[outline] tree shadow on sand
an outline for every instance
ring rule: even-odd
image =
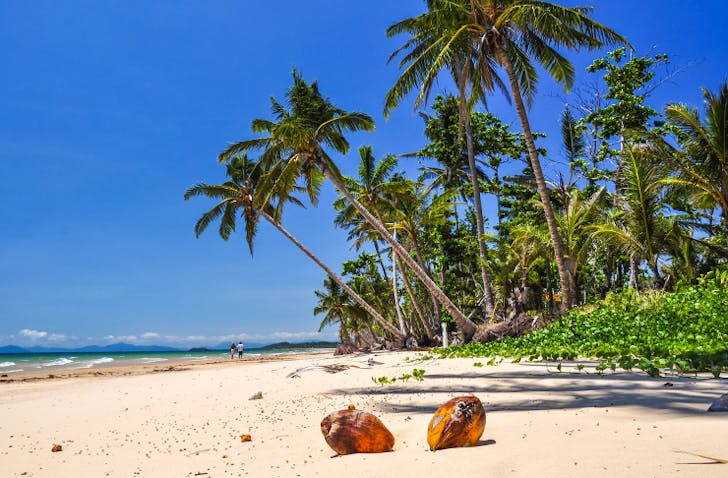
[[[393,403],[383,400],[379,405],[382,409],[399,413],[431,413],[444,401],[454,396],[474,394],[480,398],[488,411],[521,411],[619,407],[632,406],[666,411],[686,415],[705,415],[708,407],[713,400],[725,392],[727,380],[709,380],[681,377],[663,377],[655,378],[635,373],[621,373],[598,375],[579,373],[553,373],[545,374],[526,369],[522,372],[489,370],[485,373],[445,374],[425,374],[423,382],[334,390],[329,393],[348,395],[390,396],[407,395],[410,399],[408,404]],[[422,393],[434,394],[436,398],[429,398],[420,403],[416,403]]]

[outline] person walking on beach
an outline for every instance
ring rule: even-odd
[[[244,347],[242,342],[240,340],[237,346],[238,358],[242,360]]]
[[[234,342],[235,341],[231,342],[230,349],[231,359],[234,359],[234,355],[236,350],[236,346]]]

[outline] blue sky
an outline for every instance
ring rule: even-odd
[[[377,132],[351,136],[353,154],[341,159],[342,170],[353,174],[358,146],[371,143],[377,156],[415,151],[423,145],[422,122],[407,102],[386,123],[382,116],[383,96],[396,77],[397,67],[385,61],[405,38],[387,39],[383,31],[394,22],[423,12],[422,0],[351,2],[324,0],[264,2],[232,1],[0,1],[0,164],[4,181],[0,193],[0,344],[84,345],[118,342],[201,345],[239,338],[246,341],[334,339],[335,329],[316,334],[320,318],[313,316],[314,290],[321,286],[325,274],[271,227],[261,224],[253,259],[239,236],[224,243],[212,229],[196,240],[192,225],[211,204],[202,199],[182,201],[185,189],[200,181],[213,183],[224,180],[224,170],[214,158],[230,142],[251,137],[249,123],[255,117],[269,117],[269,96],[283,98],[294,65],[341,108],[367,112],[377,120]],[[638,54],[667,52],[674,66],[686,69],[657,90],[649,100],[659,110],[669,101],[700,105],[702,85],[713,90],[728,76],[723,24],[728,15],[728,3],[720,0],[687,3],[675,0],[595,0],[595,18],[628,37]],[[283,224],[334,268],[351,255],[344,233],[332,227],[332,189],[326,186],[317,209],[289,210]],[[547,175],[559,171],[557,121],[566,97],[562,90],[543,76],[531,116],[534,130],[552,133],[553,147],[548,141]],[[577,68],[577,86],[596,81],[583,70],[599,53],[568,53]],[[514,109],[497,97],[490,103],[491,111],[518,129]],[[413,171],[416,163],[402,166]]]

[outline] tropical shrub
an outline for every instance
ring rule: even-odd
[[[632,290],[610,295],[595,305],[573,310],[566,316],[544,328],[517,338],[507,338],[486,344],[473,343],[446,349],[438,349],[434,352],[444,357],[505,357],[554,360],[567,360],[579,358],[601,359],[597,372],[618,367],[626,369],[639,368],[652,375],[657,375],[661,369],[673,369],[681,373],[711,371],[716,377],[728,368],[728,271],[712,271],[692,285],[684,285],[673,293],[655,292],[639,294]]]

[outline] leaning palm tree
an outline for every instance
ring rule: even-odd
[[[475,333],[475,326],[457,307],[387,230],[345,187],[338,167],[326,151],[327,146],[342,155],[349,151],[349,144],[344,133],[359,131],[370,131],[374,129],[374,122],[368,115],[357,112],[347,112],[336,107],[320,93],[316,82],[309,84],[294,70],[293,83],[286,95],[289,108],[272,98],[272,111],[276,120],[255,119],[252,124],[254,132],[263,133],[263,137],[235,143],[220,154],[218,159],[222,162],[228,161],[235,155],[254,150],[261,150],[261,159],[266,166],[280,168],[280,173],[266,181],[263,190],[263,204],[276,195],[291,188],[299,178],[304,181],[310,200],[315,204],[323,177],[329,179],[335,187],[378,232],[423,283],[428,290],[450,313],[467,340]]]
[[[373,154],[371,146],[363,146],[359,148],[360,161],[358,170],[358,178],[348,177],[342,177],[343,182],[352,195],[377,218],[380,223],[384,223],[382,215],[384,211],[392,209],[392,200],[398,195],[404,194],[410,187],[409,182],[401,179],[393,179],[394,171],[398,162],[397,157],[393,155],[386,155],[382,160],[377,161]],[[398,298],[397,263],[393,250],[392,267],[392,285],[395,310],[399,321],[401,333],[407,334],[404,318]],[[359,216],[358,211],[345,198],[341,197],[334,202],[334,207],[340,212],[336,219],[337,224],[347,223],[345,218],[352,219]],[[375,240],[375,250],[379,253],[378,247]],[[347,222],[354,225],[356,220]]]
[[[537,71],[531,59],[538,63],[558,82],[569,88],[573,85],[574,69],[570,62],[557,51],[556,47],[595,49],[614,44],[627,43],[623,37],[588,17],[592,9],[588,7],[569,8],[541,0],[427,0],[428,12],[421,16],[401,22],[390,27],[389,34],[412,33],[412,38],[397,52],[407,52],[400,63],[405,69],[387,96],[385,108],[390,109],[413,88],[420,87],[415,104],[425,100],[441,69],[447,68],[456,73],[455,77],[462,94],[469,83],[474,94],[481,97],[497,88],[505,92],[504,84],[498,75],[499,67],[505,71],[522,128],[530,162],[533,170],[553,245],[564,297],[562,305],[566,310],[573,303],[573,287],[565,267],[562,243],[526,110],[526,104],[531,104],[536,91]]]
[[[253,244],[260,216],[269,222],[326,272],[328,276],[358,303],[362,307],[386,330],[399,339],[403,338],[399,331],[354,291],[332,270],[282,226],[280,222],[283,205],[287,203],[303,204],[291,194],[302,188],[295,187],[261,205],[259,197],[258,185],[264,176],[261,163],[250,161],[245,155],[233,157],[227,165],[228,175],[231,179],[220,185],[212,185],[200,183],[188,189],[183,196],[185,200],[198,196],[204,196],[219,201],[216,205],[201,216],[195,225],[195,233],[198,238],[214,220],[220,218],[219,235],[227,241],[237,226],[236,217],[239,213],[245,222],[245,239],[253,255]],[[280,172],[273,169],[265,174],[270,175]]]
[[[705,119],[701,121],[698,110],[683,104],[669,105],[666,109],[666,117],[668,121],[679,128],[678,140],[684,148],[684,153],[676,151],[671,156],[676,162],[682,175],[669,181],[671,185],[688,187],[694,191],[692,198],[694,204],[701,204],[711,207],[717,206],[721,212],[724,239],[728,245],[728,80],[720,86],[717,94],[713,94],[708,89],[703,89],[705,104]]]

